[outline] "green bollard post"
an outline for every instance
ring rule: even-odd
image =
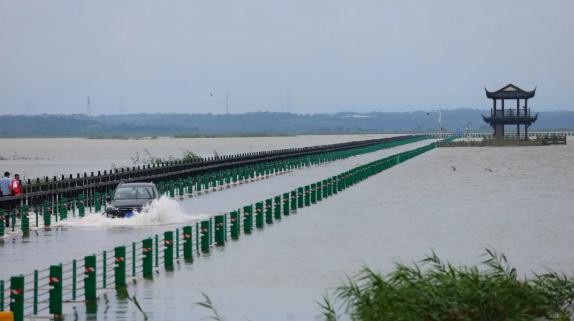
[[[277,220],[281,219],[281,204],[282,206],[281,196],[276,196],[274,199],[274,218]]]
[[[0,280],[0,311],[4,311],[4,297],[5,289],[4,280]],[[37,288],[36,286],[35,288]]]
[[[11,229],[13,233],[15,231],[16,223],[16,216],[17,218],[16,211],[17,211],[15,207],[11,212]]]
[[[264,219],[263,206],[263,202],[257,202],[255,208],[256,213],[255,214],[255,220],[256,228],[263,228],[264,226]]]
[[[174,249],[176,254],[175,255],[176,260],[179,264],[180,250],[180,239],[179,234],[180,236],[179,228],[176,228],[175,233],[175,247]]]
[[[316,204],[317,200],[317,187],[315,183],[312,183],[310,186],[309,190],[310,194],[310,203],[312,204]]]
[[[155,254],[155,267],[157,268],[159,265],[159,237],[156,233],[154,238],[155,242],[155,248],[154,246]]]
[[[249,206],[244,206],[243,211],[243,223],[244,233],[247,234],[251,234],[251,233],[253,226],[253,206],[251,205],[247,205]]]
[[[210,246],[215,243],[215,234],[214,221],[214,217],[210,217],[209,221],[209,225],[210,241]]]
[[[142,252],[143,256],[142,260],[143,262],[143,277],[147,279],[152,279],[153,277],[153,239],[151,238],[147,238],[142,241]]]
[[[310,185],[306,185],[305,187],[304,185],[304,206],[307,207],[311,205],[311,189]]]
[[[240,226],[239,213],[236,211],[232,211],[230,214],[230,222],[231,236],[232,240],[236,240],[239,238],[240,230]]]
[[[290,214],[290,193],[284,193],[283,196],[282,200],[283,204],[283,216],[289,216]]]
[[[201,221],[200,225],[201,225],[200,235],[201,241],[201,251],[204,253],[209,253],[210,249],[211,241],[210,229],[211,225],[209,220],[205,220],[207,221]]]
[[[174,198],[175,196],[176,185],[175,185],[174,181],[170,180],[168,184],[169,184],[169,194],[170,198]]]
[[[200,254],[200,250],[199,248],[200,244],[199,237],[200,233],[199,222],[196,222],[195,229],[196,233],[195,234],[195,242],[196,246],[195,246],[197,254],[199,255]]]
[[[297,208],[303,208],[304,206],[304,197],[305,193],[304,192],[304,188],[302,187],[298,187],[297,192]]]
[[[323,195],[323,185],[322,181],[316,183],[316,198],[317,202],[322,201]]]
[[[125,289],[127,285],[126,280],[126,246],[118,246],[120,247],[115,247],[114,251],[115,263],[114,271],[115,287],[117,289]]]
[[[86,216],[85,215],[85,203],[84,195],[82,194],[80,194],[78,198],[78,204],[77,202],[79,216],[82,217]]]
[[[60,221],[62,221],[68,219],[68,205],[66,202],[62,201],[61,203],[60,201],[60,205],[58,208],[60,211]]]
[[[225,222],[225,215],[219,215],[215,216],[215,242],[217,246],[224,246],[225,244],[225,236],[226,232],[225,225],[224,220]]]
[[[183,246],[184,260],[187,262],[193,262],[193,241],[192,226],[184,226],[183,229],[183,240],[184,238]]]
[[[132,256],[132,261],[131,259],[132,267],[132,277],[134,277],[135,278],[137,274],[136,267],[137,260],[136,256],[137,256],[136,246],[136,242],[132,242],[132,250],[131,248]]]
[[[27,206],[23,206],[20,208],[21,222],[21,229],[24,234],[27,234],[29,231],[29,213],[28,208]]]
[[[293,211],[293,212],[297,210],[297,190],[292,190],[290,193],[290,212]]]
[[[49,228],[51,225],[51,208],[45,206],[43,210],[43,220],[44,226],[45,228]]]
[[[70,201],[70,210],[72,214],[73,217],[75,217],[75,211],[77,207],[77,200],[74,198],[73,197]]]
[[[92,255],[84,257],[84,295],[86,304],[95,304],[97,297],[96,293],[97,289],[97,281],[96,264],[97,258],[96,260],[96,255]]]
[[[39,277],[38,274],[39,276],[38,270],[34,270],[34,276],[33,283],[34,287],[33,294],[33,314],[38,314],[38,296],[39,280],[38,282]]]
[[[107,252],[104,250],[102,254],[102,287],[105,289],[107,286]]]
[[[168,231],[164,232],[164,268],[168,271],[172,271],[174,268],[174,236],[173,231]]]
[[[77,263],[76,259],[73,259],[72,262],[72,300],[76,301],[77,283]]]
[[[273,208],[272,203],[272,199],[267,199],[265,202],[265,220],[266,224],[273,224],[273,212],[272,214]]]
[[[101,196],[99,192],[95,192],[94,197],[94,202],[95,212],[98,213],[101,211]]]
[[[180,177],[177,181],[178,192],[178,196],[183,197],[184,193],[184,186],[183,181]]]
[[[63,312],[63,295],[62,288],[63,290],[62,281],[62,265],[51,265],[49,271],[49,283],[50,287],[49,294],[49,313],[53,315],[56,319],[60,318]]]
[[[25,283],[23,274],[18,276],[11,277],[10,282],[10,309],[13,313],[14,321],[24,321],[24,295]],[[2,307],[4,303],[2,300]],[[2,299],[4,295],[4,291],[2,297]]]

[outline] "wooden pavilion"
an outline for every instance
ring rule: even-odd
[[[517,138],[521,137],[520,132],[520,125],[524,125],[524,139],[528,141],[528,127],[537,120],[538,113],[532,115],[528,105],[528,99],[533,98],[535,94],[536,88],[531,91],[526,91],[512,84],[509,84],[498,90],[492,92],[485,89],[487,98],[492,99],[493,103],[490,116],[483,116],[484,121],[488,123],[494,130],[494,139],[501,139],[505,137],[505,125],[516,125]],[[516,104],[515,108],[510,106],[505,106],[505,100],[516,100]],[[500,108],[497,108],[497,101],[501,102]],[[524,103],[523,106],[520,106],[521,99]]]

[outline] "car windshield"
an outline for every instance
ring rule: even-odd
[[[117,189],[114,195],[114,199],[118,200],[133,199],[152,199],[154,194],[152,188],[148,186],[131,186],[129,187],[121,187]]]

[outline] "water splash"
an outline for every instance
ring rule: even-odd
[[[160,199],[154,201],[149,205],[143,208],[141,213],[135,213],[134,217],[126,218],[110,218],[98,213],[88,214],[82,218],[77,217],[68,219],[57,223],[56,226],[90,227],[139,226],[148,226],[165,225],[187,223],[202,219],[208,218],[210,215],[190,215],[183,212],[178,202],[163,195]]]

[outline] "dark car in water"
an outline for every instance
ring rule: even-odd
[[[154,200],[159,198],[160,196],[159,192],[155,184],[150,182],[151,183],[120,183],[114,192],[110,205],[106,208],[105,213],[108,217],[131,217],[136,212],[141,212],[142,208],[149,204]]]

